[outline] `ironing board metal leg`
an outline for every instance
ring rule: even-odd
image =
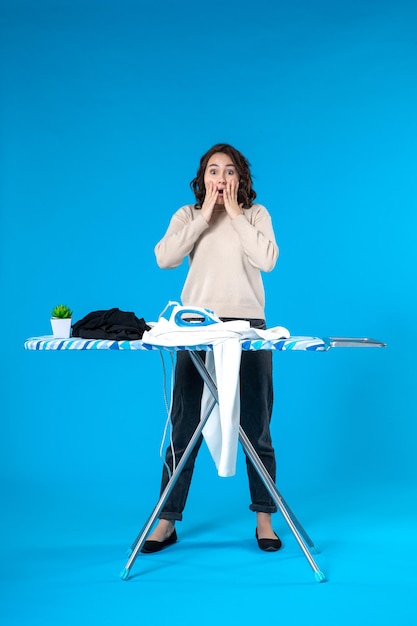
[[[316,554],[319,553],[319,549],[308,534],[301,524],[288,504],[285,500],[281,493],[277,489],[281,502],[287,511],[291,518],[294,524],[308,546],[311,551]]]
[[[315,573],[316,580],[323,582],[325,577],[314,560],[306,544],[307,543],[314,547],[313,543],[297,520],[295,522],[275,484],[265,468],[254,448],[241,426],[239,432],[239,438],[243,447],[261,479],[280,511],[308,561]]]
[[[254,465],[260,477],[271,496],[276,503],[277,497],[285,509],[298,531],[309,548],[318,553],[318,551],[313,541],[301,524],[289,506],[266,470],[263,464],[252,445],[244,430],[240,426],[239,434],[239,438],[243,447],[246,451],[251,461]]]
[[[206,414],[197,427],[179,462],[172,474],[158,502],[147,521],[133,543],[130,549],[131,550],[129,558],[125,566],[120,575],[123,580],[128,579],[130,570],[136,559],[138,554],[144,543],[149,532],[162,509],[172,490],[182,470],[197,442],[210,415],[216,404],[214,398],[208,409]]]
[[[285,519],[304,554],[315,573],[316,580],[320,582],[324,581],[325,577],[316,564],[308,548],[309,545],[315,552],[316,550],[313,542],[284,500],[278,490],[274,482],[267,471],[241,425],[239,428],[239,438],[248,456],[265,486]],[[213,398],[218,404],[218,391],[214,382],[207,371],[204,363],[199,354],[195,353],[190,353],[190,355],[204,381],[208,387]]]

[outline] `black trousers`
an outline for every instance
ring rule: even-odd
[[[273,401],[272,366],[272,353],[268,351],[242,351],[240,374],[240,396],[241,408],[240,423],[268,472],[274,481],[276,476],[276,462],[270,432]],[[177,355],[172,410],[172,438],[176,464],[181,458],[200,421],[201,398],[204,384],[187,351],[179,351]],[[203,438],[200,436],[159,516],[161,520],[181,520],[189,491],[196,458]],[[250,509],[256,512],[272,513],[276,511],[276,506],[257,473],[250,460],[246,458],[247,470],[251,500]],[[161,494],[170,478],[164,466],[161,488]],[[170,445],[166,452],[166,462],[172,471],[172,451]],[[250,320],[251,326],[265,327],[264,320]]]

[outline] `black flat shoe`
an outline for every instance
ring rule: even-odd
[[[162,541],[152,540],[146,540],[140,551],[147,554],[158,552],[171,545],[175,544],[177,541],[177,536],[175,528],[174,529],[170,536],[166,539]]]
[[[258,532],[256,528],[256,538],[258,543],[258,547],[263,551],[272,552],[278,551],[281,547],[282,543],[278,536],[276,534],[276,539],[271,539],[267,538],[261,539],[258,538]]]

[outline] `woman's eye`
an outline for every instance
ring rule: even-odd
[[[235,172],[233,170],[229,170],[228,173],[230,175],[234,175]]]

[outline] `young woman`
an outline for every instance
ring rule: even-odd
[[[155,251],[158,264],[161,268],[176,268],[188,256],[189,270],[181,296],[182,304],[207,308],[215,312],[223,321],[235,319],[247,319],[252,327],[265,328],[264,293],[261,271],[271,271],[276,263],[278,252],[270,216],[265,207],[254,203],[255,197],[248,160],[238,150],[227,144],[217,144],[202,156],[197,174],[191,183],[196,199],[196,204],[182,207],[173,216],[166,234],[156,246]],[[270,351],[244,352],[242,354],[240,377],[241,424],[270,475],[275,480],[276,462],[269,429],[273,400],[272,377],[272,355]],[[172,411],[172,438],[177,464],[199,423],[203,382],[187,352],[180,351],[177,355]],[[181,520],[191,481],[196,457],[202,440],[201,436],[160,514],[158,524],[141,550],[147,553],[157,552],[177,541],[175,522]],[[250,509],[256,513],[256,537],[260,550],[275,551],[281,547],[281,542],[271,527],[271,513],[276,512],[276,506],[249,460],[246,459],[251,499]],[[172,452],[169,446],[166,455],[166,463],[172,468]],[[164,467],[161,493],[170,478]]]

